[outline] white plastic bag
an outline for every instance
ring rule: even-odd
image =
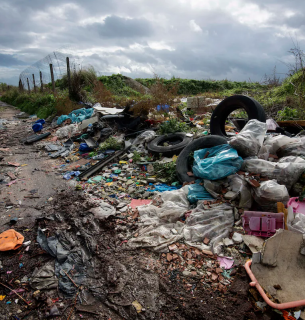
[[[262,182],[261,183],[260,187],[252,189],[252,193],[255,200],[264,210],[268,211],[272,211],[276,210],[277,206],[277,202],[282,202],[286,205],[289,199],[289,195],[286,187],[277,183],[276,180],[271,180]]]
[[[239,193],[239,202],[238,206],[239,208],[243,208],[250,209],[252,205],[252,201],[251,188],[248,183],[244,178],[244,177],[237,174],[236,175],[232,175],[228,177],[228,181],[233,192]]]
[[[294,183],[295,184],[305,169],[305,163],[300,162],[296,163],[284,162],[286,163],[276,163],[267,161],[260,159],[252,159],[248,160],[245,160],[242,167],[242,170],[256,174],[260,174],[264,177],[271,179],[276,179],[278,183],[286,186],[289,191]]]
[[[264,139],[267,129],[267,124],[254,119],[248,122],[238,135],[234,136],[229,142],[232,147],[237,150],[239,155],[244,158],[246,157],[258,155],[260,149],[263,144]]]
[[[57,130],[55,134],[58,138],[63,139],[61,138],[71,137],[77,133],[79,132],[78,125],[76,124],[72,124],[65,126]]]

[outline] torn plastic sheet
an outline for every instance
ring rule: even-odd
[[[238,156],[237,151],[231,147],[227,144],[225,144],[209,148],[202,149],[194,152],[194,159],[193,172],[195,176],[205,179],[212,180],[218,180],[237,172],[241,167],[243,162],[242,158]]]
[[[264,139],[267,129],[267,124],[259,121],[255,119],[248,121],[248,122],[238,135],[234,136],[229,142],[232,147],[237,150],[238,154],[243,157],[255,156],[259,154],[260,149],[263,144]]]
[[[277,202],[282,202],[286,205],[289,199],[289,195],[287,189],[285,185],[281,185],[276,182],[276,180],[271,180],[267,181],[261,182],[260,187],[252,189],[252,193],[255,200],[264,210],[269,211],[273,211],[277,209]]]
[[[77,285],[85,284],[84,283],[86,276],[86,270],[88,270],[89,262],[91,255],[90,253],[86,251],[80,246],[76,246],[72,239],[68,239],[63,233],[47,238],[43,232],[40,228],[38,228],[37,241],[40,245],[40,247],[56,259],[55,262],[55,274],[59,281],[59,289],[63,291],[66,295],[70,297],[74,296],[77,289],[71,281],[66,275],[70,270],[74,269],[73,280]]]
[[[74,110],[68,115],[61,115],[57,120],[57,125],[61,125],[60,124],[68,119],[70,119],[72,123],[78,123],[82,121],[91,117],[93,116],[94,110],[93,108],[82,108],[80,109]]]
[[[261,176],[266,177],[270,179],[276,179],[279,184],[285,185],[289,191],[294,183],[295,184],[305,169],[305,163],[300,162],[296,163],[287,162],[283,163],[277,163],[271,162],[261,159],[250,159],[244,161],[243,165],[242,170],[253,173],[257,174],[261,174]]]
[[[217,205],[211,209],[205,210],[202,202],[198,205],[187,219],[185,224],[177,220],[189,209],[189,204],[186,196],[187,188],[183,187],[182,189],[170,192],[166,192],[153,198],[153,204],[138,207],[140,218],[140,223],[137,238],[133,238],[128,241],[128,246],[132,248],[143,247],[151,248],[156,251],[161,252],[167,252],[169,245],[184,238],[186,244],[206,250],[213,250],[218,252],[222,249],[217,244],[231,232],[234,221],[233,210],[231,206],[227,204],[221,204]],[[202,242],[206,236],[211,240],[209,246],[204,245]],[[161,205],[159,209],[158,205]]]
[[[209,245],[212,251],[218,254],[221,252],[221,248],[218,244],[223,240],[221,239],[228,237],[230,233],[234,224],[234,218],[233,209],[230,205],[226,203],[218,205],[210,209],[205,209],[203,202],[194,209],[190,215],[186,220],[186,226],[183,231],[185,240],[192,242],[202,242],[206,238],[210,239]]]
[[[58,287],[58,280],[56,276],[55,275],[55,268],[54,261],[52,261],[47,263],[41,268],[40,269],[36,268],[35,269],[32,275],[32,279],[31,284],[32,288],[37,290],[48,289],[54,289]]]
[[[295,142],[291,142],[283,146],[277,150],[277,154],[279,158],[290,156],[296,156],[305,157],[305,144],[304,137],[299,139],[301,141]]]

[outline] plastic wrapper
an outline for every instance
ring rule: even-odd
[[[253,173],[257,174],[261,174],[262,177],[266,177],[270,179],[276,179],[278,183],[286,186],[289,191],[293,184],[295,184],[305,169],[305,163],[300,162],[296,163],[287,162],[281,163],[270,162],[265,160],[259,159],[254,159],[250,160],[245,160],[243,164],[242,170]]]
[[[186,226],[183,231],[185,240],[189,242],[202,242],[206,236],[210,241],[210,248],[216,253],[220,253],[215,250],[218,243],[224,238],[228,237],[232,229],[234,223],[234,219],[233,208],[228,204],[221,204],[210,209],[204,209],[203,203],[201,203],[192,211],[191,215],[187,218],[186,222]]]
[[[260,187],[252,189],[252,193],[255,201],[261,206],[263,210],[276,212],[277,208],[277,202],[282,202],[286,205],[289,199],[289,196],[287,188],[283,185],[278,184],[276,180],[271,180],[262,182],[261,183]]]
[[[256,156],[259,152],[263,144],[264,139],[267,129],[267,124],[259,121],[255,119],[250,120],[240,132],[240,133],[231,139],[229,143],[233,148],[237,150],[239,155],[243,157]]]
[[[227,176],[237,172],[241,167],[243,162],[242,158],[238,156],[237,151],[226,144],[208,148],[202,149],[194,152],[194,159],[193,172],[195,176],[205,179],[212,180],[216,180],[221,179]]]
[[[134,140],[132,144],[135,146],[140,144],[144,144],[145,142],[149,142],[153,140],[156,136],[156,135],[155,131],[151,130],[150,130],[143,132]]]
[[[191,204],[197,203],[200,200],[212,200],[214,199],[208,191],[203,186],[198,183],[187,186],[189,187],[188,188],[188,194],[187,198]]]
[[[76,124],[72,124],[61,128],[56,131],[55,135],[59,138],[61,139],[62,138],[70,137],[78,133],[79,132],[78,125]]]
[[[233,175],[228,177],[228,181],[230,185],[232,191],[238,193],[239,195],[239,202],[238,207],[241,208],[250,209],[252,205],[253,201],[252,202],[251,188],[248,183],[244,178],[245,177],[237,175]]]

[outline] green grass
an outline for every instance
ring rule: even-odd
[[[27,113],[31,115],[36,113],[39,118],[46,118],[52,114],[56,113],[55,106],[55,102],[56,102],[55,98],[53,94],[45,93],[30,93],[32,94],[25,93],[21,93],[16,89],[12,89],[3,94],[0,99],[5,102],[14,106]]]

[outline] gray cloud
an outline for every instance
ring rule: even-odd
[[[122,1],[116,0],[90,0],[85,2],[78,0],[71,2],[64,0],[54,0],[50,2],[35,0],[2,0],[0,14],[0,66],[7,67],[1,70],[0,79],[16,79],[16,73],[21,72],[25,63],[30,65],[53,51],[58,50],[78,55],[83,66],[90,64],[100,73],[107,74],[120,72],[133,77],[151,77],[154,73],[168,77],[172,76],[201,79],[206,78],[218,79],[227,78],[231,80],[261,80],[264,74],[271,72],[275,64],[279,73],[286,73],[286,66],[279,61],[291,61],[288,51],[293,45],[292,39],[296,39],[304,49],[305,31],[304,14],[305,4],[304,0],[292,0],[288,2],[283,0],[208,0],[204,2],[199,0],[156,0],[152,3],[148,0],[139,1],[131,0]]]

